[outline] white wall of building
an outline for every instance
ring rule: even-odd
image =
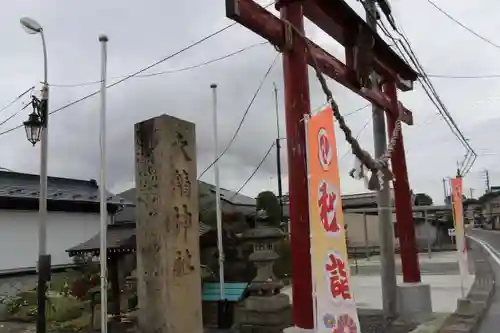
[[[30,211],[0,210],[0,271],[6,270],[36,267],[36,263],[38,255],[38,211]],[[99,232],[100,226],[100,218],[98,213],[85,213],[49,212],[47,226],[47,246],[48,252],[52,257],[52,265],[59,265],[73,263],[66,250],[87,240]]]

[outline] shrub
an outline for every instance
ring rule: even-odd
[[[274,265],[274,272],[277,277],[280,278],[290,277],[292,269],[291,256],[291,246],[289,240],[282,240],[276,244],[276,252],[281,256],[278,260]]]

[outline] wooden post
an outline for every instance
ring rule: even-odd
[[[164,115],[135,124],[136,175],[137,201],[136,211],[137,221],[137,264],[139,315],[139,330],[144,333],[202,333],[201,288],[199,246],[198,197],[197,183],[195,125],[170,116]]]

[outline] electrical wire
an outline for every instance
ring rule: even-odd
[[[396,31],[402,38],[404,42],[399,39],[394,38],[383,24],[383,22],[380,22],[381,29],[394,43],[399,52],[403,57],[406,62],[410,61],[417,69],[420,75],[418,79],[422,86],[424,91],[431,101],[436,107],[441,116],[452,132],[467,150],[468,151],[464,160],[463,163],[469,163],[469,156],[476,156],[474,151],[461,131],[438,94],[429,78],[413,50],[412,46],[402,28]],[[474,157],[471,165],[467,167],[462,175],[469,171],[476,158]],[[463,164],[461,168],[466,167]]]
[[[236,21],[206,36],[171,54],[133,73],[128,75],[117,81],[106,86],[107,89],[111,88],[152,68],[166,61],[171,59],[180,54],[194,47],[215,36],[236,25]],[[65,109],[83,101],[92,97],[100,93],[100,89],[94,92],[84,96],[48,113],[50,114],[54,114]],[[24,126],[21,124],[5,131],[0,132],[0,136],[7,134]]]
[[[497,48],[498,49],[500,49],[500,45],[488,39],[462,23],[457,19],[452,16],[443,9],[437,5],[437,4],[430,0],[427,0],[428,4],[429,3],[436,9],[446,16],[451,20],[460,26],[467,31],[483,41]]]
[[[197,64],[170,70],[162,71],[153,73],[136,75],[134,78],[141,78],[158,76],[160,75],[177,73],[202,67],[240,54],[255,47],[264,45],[269,43],[267,42],[262,42],[258,43],[252,44],[246,47],[242,48],[230,53],[207,61]],[[65,88],[78,87],[82,87],[97,84],[101,82],[100,80],[96,81],[92,81],[76,84],[50,84],[51,87]],[[112,78],[117,79],[123,78],[123,76]]]
[[[29,88],[16,97],[16,98],[0,109],[0,113],[6,110],[7,109],[20,99],[29,92],[31,92],[35,87],[33,86]]]
[[[117,85],[146,71],[176,56],[194,47],[215,36],[236,25],[238,22],[234,22],[204,37],[173,53],[154,63],[123,78],[113,83],[106,86],[107,89]],[[94,92],[82,97],[59,108],[48,113],[53,114],[72,106],[96,95],[100,93],[100,90]],[[24,126],[21,124],[5,131],[0,132],[0,136],[7,134]],[[275,3],[275,0],[267,5],[262,8],[267,8]]]
[[[482,75],[453,75],[433,74],[427,74],[428,77],[444,79],[491,79],[500,78],[500,74]]]
[[[232,137],[229,142],[224,149],[212,163],[208,166],[207,166],[197,179],[201,179],[212,166],[219,161],[222,156],[227,152],[235,140],[238,135],[241,128],[245,120],[247,115],[253,104],[256,98],[260,92],[265,82],[276,62],[279,56],[278,52],[264,75],[252,97]]]
[[[240,187],[231,197],[229,200],[230,201],[240,193],[255,175],[257,172],[261,167],[270,154],[272,150],[275,145],[275,142],[273,142],[262,159],[252,173],[248,178]]]
[[[365,109],[370,106],[372,105],[370,104],[368,104],[364,106],[350,112],[344,115],[344,117],[350,116],[355,114]]]
[[[364,106],[354,110],[344,115],[344,117],[347,117],[355,114],[372,105],[370,104],[368,104]],[[311,113],[311,114],[315,114],[320,111],[330,103],[326,102],[320,106],[316,108],[315,107]]]
[[[406,43],[399,42],[413,63],[418,69],[421,75],[419,79],[425,92],[441,114],[442,118],[447,124],[453,133],[467,150],[468,151],[465,158],[460,167],[462,176],[463,176],[469,171],[477,156],[473,149],[470,145],[446,107],[434,87],[413,50],[410,42],[403,30],[401,28],[401,32],[397,31]],[[471,156],[474,156],[472,162],[469,162]]]
[[[467,152],[461,166],[462,170],[466,170],[461,174],[464,175],[469,171],[476,159],[477,155],[467,141],[458,127],[458,126],[442,101],[425,71],[422,66],[413,50],[412,46],[402,28],[398,29],[395,20],[391,13],[384,12],[389,22],[395,31],[401,36],[405,43],[402,42],[401,39],[394,38],[382,21],[375,18],[367,6],[366,1],[360,0],[366,12],[377,24],[386,36],[393,41],[396,50],[407,63],[411,62],[417,69],[420,74],[418,78],[426,94],[438,110],[441,116],[452,132],[467,150]],[[401,48],[398,44],[399,44],[403,47]]]
[[[30,105],[30,103],[27,103],[26,105],[19,110],[14,113],[8,117],[4,120],[0,122],[0,126],[2,126],[3,125],[16,116]]]
[[[356,136],[356,139],[360,139],[359,138],[363,132],[367,127],[370,123],[372,119],[372,117],[369,117],[362,128],[361,129]],[[339,163],[348,155],[351,150],[348,149],[341,157],[339,160]]]

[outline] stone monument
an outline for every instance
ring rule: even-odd
[[[139,330],[143,333],[202,333],[201,289],[199,247],[198,193],[197,184],[195,124],[166,115],[162,115],[142,122],[135,125],[135,143],[137,204],[136,208],[137,224],[137,289],[139,308],[138,318]]]
[[[265,211],[262,210],[257,213],[256,224],[255,228],[246,230],[242,236],[243,239],[253,244],[254,252],[249,256],[249,260],[253,262],[257,269],[257,274],[248,288],[249,296],[244,302],[244,306],[241,312],[240,321],[236,323],[235,329],[241,333],[279,333],[289,326],[290,306],[290,300],[288,295],[279,293],[284,286],[282,282],[276,278],[273,272],[273,265],[279,256],[274,249],[274,244],[279,240],[284,238],[285,234],[279,229],[269,225],[268,217]]]

